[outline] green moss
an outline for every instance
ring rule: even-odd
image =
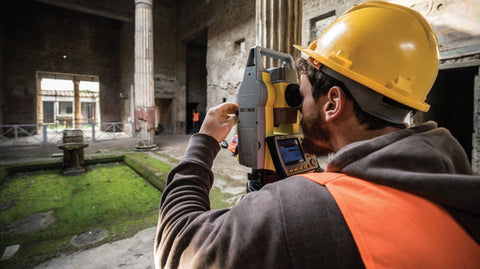
[[[122,162],[124,159],[124,154],[107,154],[109,155],[90,156],[85,156],[85,165],[90,165],[102,163],[118,162]]]
[[[124,161],[129,166],[147,180],[158,189],[163,191],[165,187],[166,182],[166,178],[169,172],[172,168],[171,166],[160,161],[150,156],[146,153],[133,153],[125,156]]]
[[[1,167],[7,171],[7,174],[10,174],[20,172],[26,172],[43,170],[54,169],[58,169],[62,167],[62,160],[53,160],[49,161],[35,161],[26,163],[20,162],[16,164],[7,165]]]
[[[0,202],[4,204],[11,204],[10,208],[2,211],[0,217],[0,228],[5,231],[10,224],[15,221],[35,213],[53,210],[56,221],[45,230],[18,234],[1,235],[0,249],[13,244],[22,244],[21,250],[12,259],[0,262],[0,267],[15,264],[14,268],[21,267],[25,261],[41,260],[59,253],[63,253],[75,250],[67,242],[75,235],[93,229],[114,227],[115,239],[125,238],[142,229],[156,224],[161,193],[150,184],[124,164],[108,165],[88,166],[89,172],[81,175],[69,176],[60,176],[60,170],[52,170],[17,174],[9,177],[4,183],[0,193]]]
[[[139,215],[135,218],[124,219],[107,227],[110,232],[109,237],[110,240],[117,240],[121,238],[131,237],[141,230],[152,227],[157,225],[158,221],[158,208],[143,215]]]
[[[8,171],[7,168],[3,167],[0,167],[0,185],[3,184],[4,180],[6,179],[8,175]]]
[[[173,166],[177,165],[180,161],[169,156],[161,153],[154,153],[155,156],[159,156],[157,157],[163,161],[161,162],[164,162],[172,166]]]

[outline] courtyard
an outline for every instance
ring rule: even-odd
[[[157,218],[158,203],[161,195],[161,186],[156,188],[150,183],[141,179],[140,174],[147,178],[149,172],[142,172],[135,168],[137,173],[130,170],[119,162],[113,162],[122,165],[119,177],[123,178],[128,174],[140,180],[141,191],[133,195],[134,199],[128,202],[136,201],[136,205],[128,205],[126,211],[133,211],[133,207],[143,208],[145,213],[132,214],[133,217],[124,216],[128,221],[112,223],[98,220],[102,218],[108,219],[106,213],[114,212],[118,204],[109,202],[107,198],[120,199],[109,195],[107,189],[87,192],[89,196],[82,202],[71,197],[65,197],[42,190],[45,197],[52,198],[57,203],[75,203],[75,212],[69,212],[92,225],[83,225],[85,230],[79,230],[64,243],[65,247],[57,248],[59,252],[53,254],[51,248],[41,246],[48,250],[46,255],[40,254],[31,260],[19,263],[28,268],[35,266],[42,268],[79,268],[79,263],[90,262],[80,266],[84,268],[115,268],[123,265],[129,268],[153,268],[153,243]],[[146,167],[155,167],[155,161],[166,169],[157,166],[153,169],[157,176],[164,180],[169,168],[177,163],[182,157],[190,135],[157,135],[154,140],[159,149],[148,152],[134,151],[136,140],[132,138],[127,139],[92,142],[85,149],[85,160],[116,158],[120,156],[134,156],[129,159],[138,159],[132,165],[130,160],[124,160],[132,167],[136,167],[145,159],[149,159]],[[5,185],[17,181],[22,181],[29,186],[35,180],[39,184],[37,177],[39,173],[46,173],[48,178],[60,175],[60,170],[56,168],[48,169],[49,164],[61,161],[61,150],[54,145],[49,145],[2,147],[0,151],[0,164],[2,168],[32,164],[37,164],[39,168],[32,172],[19,172],[8,176],[2,186],[2,191],[6,190]],[[240,165],[230,151],[222,148],[214,163],[213,169],[216,179],[212,194],[212,207],[219,208],[235,204],[245,192],[246,176],[250,170]],[[112,183],[120,180],[113,171],[106,171],[104,175],[96,174],[94,181],[101,181],[105,184],[102,188],[114,188]],[[53,184],[62,185],[66,188],[75,188],[67,185],[81,185],[81,188],[94,183],[83,182],[84,178],[76,176]],[[15,252],[11,259],[20,254],[25,247],[21,245],[15,249],[16,242],[2,242],[2,254],[10,245]],[[102,217],[85,214],[84,210],[92,212],[92,206],[88,204],[88,210],[81,203],[90,201],[98,204],[93,206],[99,211],[103,211]],[[95,173],[99,169],[110,169],[114,166],[111,162],[95,164],[87,173]],[[39,240],[49,244],[48,235],[41,235],[49,231],[47,226],[32,232],[38,234]],[[120,189],[115,190],[119,196],[129,195],[131,187],[119,185]],[[57,221],[55,231],[71,229]],[[75,246],[73,238],[82,238],[82,236],[88,238],[83,240],[83,244]],[[138,201],[149,192],[152,201]],[[18,197],[26,186],[19,186],[16,191]],[[104,233],[104,238],[98,240],[95,235]],[[10,264],[7,259],[1,261],[2,266]],[[26,197],[34,198],[39,197],[28,193]],[[123,233],[113,227],[121,227]],[[2,219],[9,217],[2,213]],[[0,229],[6,231],[9,225]],[[69,184],[67,180],[76,180]],[[13,196],[15,187],[11,187]],[[8,200],[8,196],[4,198],[2,193],[2,199]],[[76,193],[81,192],[77,187]],[[31,201],[25,204],[36,203]],[[39,211],[48,211],[45,208]]]

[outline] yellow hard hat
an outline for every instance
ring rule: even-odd
[[[438,42],[435,33],[425,19],[417,12],[404,6],[382,1],[366,1],[350,9],[329,26],[317,40],[313,42],[306,48],[294,45],[298,49],[310,56],[310,62],[318,68],[323,65],[385,96],[409,107],[422,111],[428,111],[430,106],[424,102],[435,80],[438,72],[439,58]]]

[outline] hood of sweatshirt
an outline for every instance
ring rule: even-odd
[[[343,173],[366,180],[406,191],[426,198],[430,200],[443,205],[466,229],[479,243],[480,235],[480,176],[473,174],[467,157],[462,147],[446,128],[439,128],[435,122],[428,122],[417,126],[391,133],[368,140],[360,141],[347,145],[337,152],[326,168],[326,172],[336,172]]]

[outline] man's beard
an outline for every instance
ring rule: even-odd
[[[300,123],[301,125],[304,136],[304,139],[302,143],[304,150],[308,153],[314,154],[318,156],[325,155],[334,151],[328,146],[328,141],[330,140],[331,134],[329,130],[325,128],[325,121],[318,111],[319,110],[315,110],[315,111],[303,117]]]

